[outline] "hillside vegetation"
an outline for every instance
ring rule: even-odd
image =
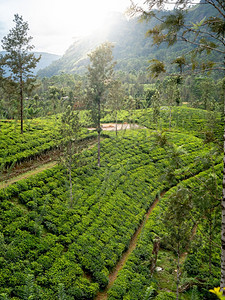
[[[68,176],[64,167],[60,165],[14,184],[0,191],[1,204],[1,249],[0,294],[6,294],[12,299],[26,299],[33,297],[40,299],[57,299],[64,294],[65,299],[94,299],[98,291],[106,288],[109,275],[128,247],[131,239],[157,195],[164,191],[168,191],[163,197],[146,224],[135,249],[109,292],[109,299],[141,299],[151,286],[159,300],[161,294],[169,290],[172,296],[175,291],[170,282],[163,283],[168,271],[173,278],[174,269],[172,260],[169,272],[163,264],[164,249],[171,250],[168,244],[161,217],[169,206],[171,199],[170,195],[176,192],[180,185],[197,193],[199,181],[206,181],[207,174],[212,174],[220,187],[221,175],[221,156],[213,154],[213,144],[205,144],[203,132],[207,126],[207,115],[205,111],[179,107],[173,111],[173,128],[169,131],[165,116],[164,125],[165,133],[150,129],[122,130],[116,138],[115,132],[107,132],[108,137],[101,142],[102,146],[101,168],[97,168],[97,153],[96,146],[84,151],[78,156],[74,157],[75,164],[72,170],[73,190],[73,203],[69,199]],[[208,219],[201,219],[201,210],[198,205],[197,196],[193,194],[193,218],[188,226],[192,228],[197,223],[200,231],[194,236],[191,243],[187,241],[190,253],[182,266],[185,278],[194,277],[194,284],[199,290],[199,294],[207,293],[208,286],[217,283],[219,276],[219,251],[213,247],[211,264],[212,278],[210,282],[206,279],[208,252],[205,237],[201,232],[206,231]],[[27,128],[24,137],[31,132],[44,148],[46,143],[39,134],[40,127],[45,130],[45,140],[51,139],[55,146],[61,139],[50,129],[52,120],[33,120]],[[149,263],[151,258],[155,234],[163,237],[162,248],[157,265],[165,268],[162,278],[157,274],[151,277]],[[134,119],[128,118],[129,112],[121,112],[121,119],[130,121],[134,120],[151,128],[151,111],[134,111]],[[33,149],[26,138],[18,140],[13,152],[22,153],[23,146]],[[10,138],[8,131],[11,125],[4,121],[2,134]],[[215,222],[213,238],[218,242],[219,224]],[[193,259],[199,266],[196,272],[188,266]],[[214,202],[213,216],[218,220],[218,205]],[[193,115],[183,119],[182,126],[179,121],[181,116]],[[202,124],[202,135],[200,131],[196,119]],[[182,149],[179,155],[175,155],[176,149]],[[106,120],[113,121],[109,114]],[[192,252],[198,246],[198,253]],[[204,158],[211,157],[213,162]],[[12,133],[17,128],[12,127]],[[190,284],[189,290],[194,286]],[[186,299],[191,299],[187,294]]]

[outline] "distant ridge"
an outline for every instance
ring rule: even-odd
[[[53,54],[45,52],[34,52],[34,53],[37,58],[40,54],[41,56],[41,58],[35,69],[35,73],[36,73],[41,69],[43,69],[47,67],[52,63],[57,60],[61,58],[62,57],[61,55]]]
[[[36,75],[39,70],[47,67],[53,63],[55,61],[61,58],[61,56],[59,55],[49,53],[45,52],[34,52],[35,57],[39,57],[41,54],[41,58],[33,72]],[[7,52],[4,51],[0,51],[0,54],[3,55]]]

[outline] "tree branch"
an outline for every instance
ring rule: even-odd
[[[203,47],[210,50],[215,51],[219,53],[225,54],[224,53],[224,51],[222,50],[217,49],[208,45],[206,45],[196,42],[190,40],[186,38],[182,35],[183,36],[178,36],[182,39],[181,40],[191,44],[195,45],[199,47]]]
[[[225,40],[222,38],[221,40],[219,37],[215,37],[214,35],[207,31],[203,31],[199,30],[198,31],[193,29],[193,28],[187,26],[183,26],[189,31],[190,33],[190,31],[195,33],[198,34],[198,33],[202,34],[207,35],[218,41],[220,41],[224,46],[225,44]]]
[[[225,13],[223,13],[223,11],[216,5],[214,1],[209,0],[205,0],[208,4],[212,5],[215,9],[217,9],[220,14],[225,18]],[[216,1],[222,6],[223,10],[224,8],[218,0]]]

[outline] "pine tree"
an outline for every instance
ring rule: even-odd
[[[176,192],[172,195],[166,211],[163,218],[163,222],[165,226],[166,235],[165,238],[166,242],[171,249],[176,253],[177,259],[177,300],[179,299],[179,286],[181,273],[180,270],[180,258],[182,251],[184,251],[190,239],[192,233],[190,225],[188,221],[190,217],[190,213],[192,206],[192,204],[189,198],[189,194],[188,190],[181,186],[179,186]]]
[[[15,26],[16,27],[12,28],[7,36],[3,37],[2,43],[2,47],[6,52],[5,56],[1,60],[0,64],[5,66],[10,71],[10,75],[9,79],[13,80],[17,84],[17,88],[20,102],[20,108],[21,130],[21,134],[23,134],[23,120],[24,92],[29,90],[33,88],[33,84],[35,80],[31,70],[35,68],[37,63],[40,59],[40,57],[36,59],[33,53],[28,53],[35,47],[30,44],[32,37],[28,36],[28,29],[29,31],[28,23],[23,21],[23,18],[16,13],[14,17]]]

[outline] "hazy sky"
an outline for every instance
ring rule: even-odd
[[[105,17],[107,12],[114,11],[124,12],[130,5],[130,0],[0,0],[0,40],[2,40],[3,36],[7,35],[10,29],[15,26],[13,20],[16,13],[23,16],[23,20],[28,22],[30,28],[29,33],[33,38],[32,43],[35,47],[34,51],[43,51],[58,54],[63,54],[68,47],[72,44],[73,38],[91,33],[95,29],[101,26],[104,27]]]

